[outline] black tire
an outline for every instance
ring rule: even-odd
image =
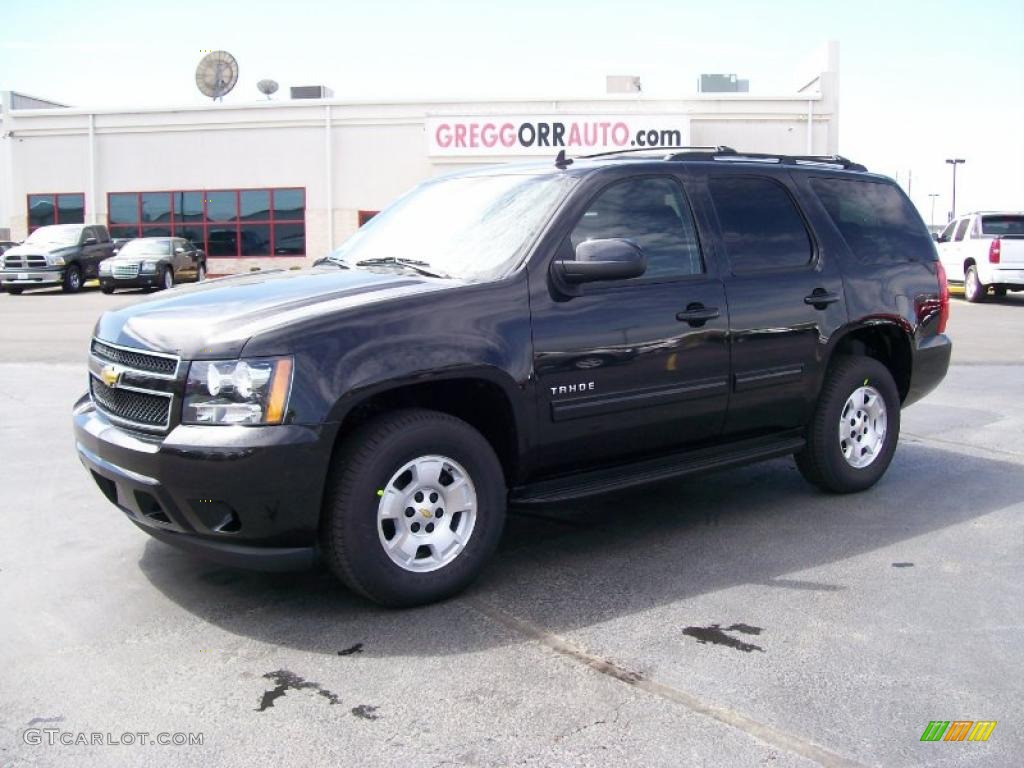
[[[477,431],[459,419],[443,413],[413,409],[388,413],[362,426],[338,448],[327,484],[320,536],[322,554],[329,568],[351,589],[384,606],[402,607],[426,604],[452,596],[473,582],[496,549],[503,528],[508,497],[501,465],[490,444]],[[476,522],[464,547],[449,563],[429,572],[414,572],[398,566],[384,550],[378,522],[378,489],[383,489],[397,471],[415,458],[432,455],[444,456],[464,466],[476,490]]]
[[[3,290],[12,295],[21,295],[23,291],[23,286],[4,286]]]
[[[994,296],[998,298],[1006,298],[1008,291],[1005,286],[998,286],[993,289]]]
[[[206,267],[205,263],[201,263],[197,266],[196,277],[196,282],[199,283],[204,282],[206,278]]]
[[[964,294],[966,300],[971,303],[979,303],[985,300],[986,296],[987,288],[979,279],[976,266],[971,264],[965,273]]]
[[[836,493],[850,493],[862,491],[874,485],[886,471],[895,452],[900,430],[900,399],[896,385],[888,369],[876,359],[860,356],[840,356],[830,365],[812,420],[807,429],[807,442],[805,448],[795,455],[797,465],[804,478],[824,490]],[[881,448],[870,464],[861,468],[853,467],[843,455],[839,433],[840,419],[847,401],[854,392],[862,386],[871,386],[880,394],[885,405],[887,425]]]
[[[81,290],[83,282],[80,268],[73,264],[68,266],[65,270],[62,283],[62,291],[66,293],[76,293]]]
[[[160,276],[160,284],[158,288],[160,290],[166,290],[174,287],[174,276],[172,268],[166,265],[161,271]]]
[[[108,295],[113,294],[115,289],[111,286],[101,286],[101,290],[103,294],[107,294]]]

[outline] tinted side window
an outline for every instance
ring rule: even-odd
[[[926,228],[910,202],[895,186],[885,183],[846,179],[820,179],[811,180],[811,186],[855,257],[864,262],[897,262],[931,254],[933,246]]]
[[[947,242],[951,240],[954,229],[957,223],[954,221],[948,224],[942,231],[939,238],[939,242]]]
[[[812,256],[811,240],[801,217],[788,193],[781,184],[766,178],[720,176],[709,178],[709,190],[715,207],[733,272],[740,273],[783,267],[793,268],[808,265]]]
[[[963,240],[965,234],[970,222],[970,219],[965,219],[960,222],[957,228],[956,233],[953,240],[958,242]]]
[[[631,240],[641,247],[647,256],[648,264],[644,277],[684,276],[702,273],[703,269],[697,237],[689,207],[679,184],[669,178],[639,178],[615,183],[603,191],[590,205],[570,234],[570,240],[573,250],[582,242],[595,239],[622,238]]]

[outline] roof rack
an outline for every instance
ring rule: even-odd
[[[727,162],[773,163],[784,165],[813,166],[822,166],[847,170],[866,172],[867,168],[840,155],[787,155],[783,154],[740,152],[726,145],[713,146],[671,147],[653,147],[635,148],[611,151],[582,156],[585,159],[608,157],[624,154],[665,150],[666,154],[660,158],[669,161],[706,161],[711,160]]]
[[[852,161],[840,155],[791,155],[768,153],[756,153],[740,152],[728,147],[721,147],[710,154],[706,151],[693,151],[688,148],[684,151],[675,153],[665,159],[678,161],[691,160],[716,160],[730,162],[754,162],[773,163],[787,165],[800,165],[825,166],[849,170],[866,172],[867,168],[863,165]]]
[[[707,154],[714,153],[736,152],[730,148],[722,145],[716,146],[693,146],[689,147],[667,146],[651,146],[614,150],[578,156],[582,159],[590,159],[614,156],[624,154],[657,151],[663,151],[667,153],[663,159],[669,159],[673,153],[679,153],[681,151]]]

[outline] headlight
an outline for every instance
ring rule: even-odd
[[[49,264],[53,266],[61,266],[65,265],[65,260],[63,256],[57,255],[48,255]]]
[[[293,362],[291,357],[281,357],[233,361],[197,361],[190,364],[181,422],[188,424],[280,424],[285,417],[292,379]]]
[[[100,262],[99,267],[99,272],[102,274],[107,274],[111,272],[111,264],[107,260]]]
[[[143,273],[155,273],[157,269],[158,262],[154,260],[148,260],[142,262],[140,270]]]

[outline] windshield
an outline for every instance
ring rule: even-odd
[[[400,265],[403,261],[420,271],[461,279],[480,280],[502,276],[513,267],[574,182],[571,177],[556,175],[508,175],[455,177],[427,182],[407,194],[360,229],[328,258],[351,266],[385,267],[388,262]]]
[[[118,256],[168,255],[170,249],[170,240],[161,238],[157,239],[144,238],[132,240],[122,246],[118,252]]]
[[[72,225],[52,225],[42,227],[31,233],[25,241],[26,244],[74,245],[78,243],[82,230],[82,226]]]
[[[1024,215],[999,215],[995,216],[982,216],[982,230],[984,235],[998,236],[1024,236]]]

